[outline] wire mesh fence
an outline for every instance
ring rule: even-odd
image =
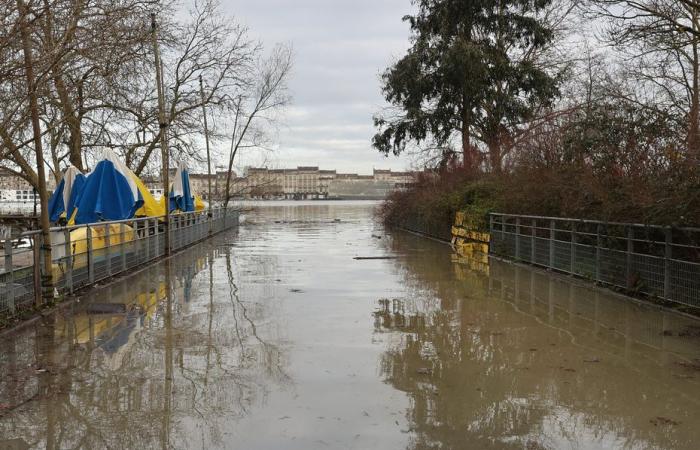
[[[535,265],[553,269],[609,285],[694,307],[700,307],[700,228],[679,228],[533,216],[524,216],[494,213],[490,217],[491,253]]]
[[[86,225],[56,228],[51,229],[51,267],[44,262],[42,241],[40,231],[31,231],[11,239],[5,239],[1,249],[4,263],[0,268],[0,322],[11,319],[23,311],[42,305],[42,278],[51,278],[54,295],[71,294],[77,290],[141,266],[166,254],[166,237],[163,217],[150,217],[121,221],[103,222]],[[205,212],[174,214],[169,217],[170,227],[170,249],[175,252],[215,234],[238,225],[239,213],[230,209],[212,209],[211,216]]]

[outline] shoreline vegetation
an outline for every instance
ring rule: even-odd
[[[429,168],[408,189],[391,194],[379,212],[387,225],[402,226],[415,222],[442,235],[461,211],[478,230],[486,231],[488,212],[681,227],[700,226],[700,20],[700,4],[683,0],[655,1],[603,0],[486,0],[477,2],[417,0],[413,14],[403,18],[409,24],[411,47],[382,74],[382,92],[389,106],[376,114],[373,146],[384,155],[412,154],[420,164]]]

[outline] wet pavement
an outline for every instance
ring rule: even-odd
[[[374,202],[293,202],[268,203],[248,215],[240,230],[225,233],[128,278],[90,292],[82,300],[14,334],[0,338],[0,448],[70,448],[405,449],[599,449],[697,449],[700,445],[700,322],[587,287],[576,280],[491,259],[488,263],[453,257],[447,245],[401,232],[386,233],[373,219]]]

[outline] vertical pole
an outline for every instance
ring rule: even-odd
[[[601,281],[601,251],[602,243],[601,228],[602,228],[601,224],[596,224],[596,238],[595,261],[595,282]]]
[[[164,225],[165,233],[165,253],[167,256],[170,252],[170,238],[169,203],[168,199],[169,193],[169,152],[167,140],[168,123],[166,119],[162,67],[158,43],[156,19],[155,13],[151,13],[151,20],[152,41],[154,50],[155,59],[156,79],[158,95],[158,105],[159,119],[160,139],[162,163],[162,171],[163,193],[165,197]]]
[[[632,288],[631,284],[632,280],[632,254],[634,250],[634,246],[633,242],[634,234],[632,227],[628,226],[626,228],[627,252],[626,250],[626,267],[625,274],[626,272],[626,277],[625,288]]]
[[[65,260],[66,268],[65,272],[66,280],[66,287],[69,293],[69,294],[73,294],[73,257],[72,253],[71,244],[70,229],[64,229]]]
[[[576,231],[576,223],[572,221],[571,224],[571,235],[570,240],[571,238],[570,251],[570,273],[573,274],[575,273],[576,263],[575,265],[576,259],[576,244],[577,240]]]
[[[127,266],[126,253],[127,255],[126,246],[126,241],[125,236],[126,228],[123,222],[120,225],[120,239],[122,266],[122,272],[125,272],[127,270]]]
[[[549,251],[549,267],[554,269],[555,265],[555,248],[556,228],[556,224],[554,220],[550,220],[550,228]]]
[[[154,233],[153,237],[154,241],[154,254],[152,259],[154,259],[160,256],[160,245],[159,241],[160,239],[160,232],[159,228],[158,219],[154,219],[155,223],[154,224]]]
[[[670,279],[672,252],[672,227],[666,227],[665,232],[665,241],[664,264],[664,279],[663,298],[669,300],[671,295],[670,283]]]
[[[41,308],[43,304],[42,299],[43,299],[42,286],[42,275],[41,262],[40,247],[42,244],[42,234],[35,234],[33,242],[34,244],[33,249],[33,275],[35,308]]]
[[[204,92],[202,76],[200,74],[199,79],[200,91],[202,102],[203,118],[207,160],[208,200],[208,209],[209,227],[208,234],[211,234],[212,202],[211,162],[210,153],[210,148],[208,132],[208,127],[206,111],[206,101]]]
[[[537,223],[536,219],[532,219],[531,230],[531,256],[530,254],[531,259],[530,263],[535,264],[536,262],[536,253],[535,249],[536,247],[536,243]]]
[[[520,234],[521,230],[520,221],[520,217],[516,217],[516,230],[515,255],[515,259],[518,260],[520,259]]]
[[[94,284],[95,280],[94,259],[93,245],[92,236],[92,229],[89,225],[86,228],[86,235],[88,267],[88,279],[90,284]]]
[[[105,223],[104,228],[104,244],[103,248],[104,248],[106,267],[106,271],[107,277],[111,277],[112,273],[111,267],[112,265],[112,255],[111,240],[110,225]]]
[[[152,239],[150,231],[151,231],[151,219],[146,217],[145,222],[145,258],[144,262],[146,262],[150,260],[150,251],[151,243]]]
[[[8,298],[8,304],[11,315],[15,313],[14,293],[15,289],[14,284],[14,275],[13,252],[12,239],[8,236],[4,243],[4,262],[6,277],[6,287]]]
[[[489,253],[492,253],[492,245],[494,233],[494,217],[492,213],[490,213],[489,216],[489,231],[491,238],[489,244]]]

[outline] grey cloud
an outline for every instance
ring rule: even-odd
[[[250,28],[251,36],[260,39],[268,48],[277,42],[289,42],[294,46],[295,68],[290,84],[294,103],[288,110],[278,137],[278,149],[272,159],[278,167],[310,164],[345,171],[367,173],[374,168],[406,169],[410,162],[407,158],[386,158],[370,147],[373,133],[372,115],[385,105],[380,90],[379,74],[408,47],[408,27],[400,19],[411,10],[410,0],[360,0],[356,1],[310,0],[246,0],[224,3],[225,10]],[[242,164],[255,164],[261,156],[242,157]]]

